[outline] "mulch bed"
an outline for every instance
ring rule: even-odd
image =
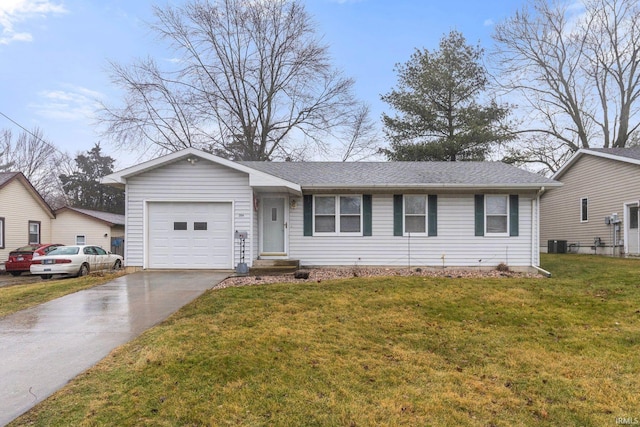
[[[470,269],[430,268],[415,268],[371,267],[357,267],[321,268],[307,269],[301,270],[310,273],[307,279],[296,279],[293,273],[278,275],[246,276],[237,276],[231,277],[221,282],[213,288],[218,289],[230,287],[276,283],[309,282],[320,282],[328,280],[362,277],[409,276],[455,278],[498,278],[502,277],[533,278],[540,278],[544,277],[536,273],[524,273],[509,271]]]

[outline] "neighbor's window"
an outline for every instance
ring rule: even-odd
[[[4,244],[4,239],[5,219],[2,217],[0,217],[0,249],[3,249],[5,245]]]
[[[41,235],[40,232],[40,222],[38,221],[29,221],[28,225],[29,235],[29,244],[39,244]]]
[[[632,229],[638,229],[639,225],[639,210],[638,206],[631,206],[629,210],[629,228]]]
[[[588,199],[586,198],[582,198],[581,201],[581,222],[587,222],[588,220]]]
[[[485,235],[508,235],[508,223],[509,199],[507,195],[485,195]]]
[[[427,227],[427,199],[426,195],[404,195],[404,233],[426,233]]]
[[[84,235],[76,235],[75,242],[76,240],[76,245],[86,245],[86,236]]]
[[[362,229],[362,196],[314,196],[314,227],[315,233],[360,234]]]

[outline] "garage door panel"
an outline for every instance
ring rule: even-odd
[[[227,269],[232,267],[232,214],[231,203],[187,203],[177,202],[167,203],[155,202],[149,204],[148,210],[149,262],[150,268],[223,268]]]

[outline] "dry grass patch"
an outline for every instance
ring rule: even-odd
[[[119,349],[12,425],[135,425],[172,426],[239,425],[362,426],[385,425],[577,425],[588,426],[615,425],[616,417],[640,417],[637,384],[640,315],[637,261],[621,261],[615,270],[608,267],[606,258],[563,257],[555,267],[556,257],[545,257],[545,267],[558,275],[551,279],[473,279],[404,277],[382,278],[356,278],[319,283],[287,284],[231,288],[208,292],[167,321]],[[575,274],[587,260],[590,270]],[[560,263],[572,272],[566,276],[560,272]],[[592,265],[600,262],[602,271]]]

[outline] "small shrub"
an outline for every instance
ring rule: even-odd
[[[501,263],[496,266],[496,270],[502,272],[506,272],[510,271],[509,267],[508,265],[504,263]]]

